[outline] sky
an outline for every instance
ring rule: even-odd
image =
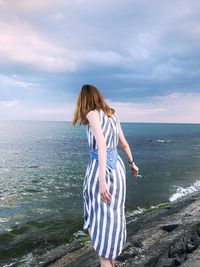
[[[87,83],[95,85],[100,91],[109,105],[115,109],[121,122],[157,122],[200,123],[200,0],[170,0],[166,1],[154,0],[69,0],[14,0],[0,0],[0,120],[71,121],[74,112],[77,96],[83,84]]]

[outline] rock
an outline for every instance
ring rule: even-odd
[[[177,223],[173,224],[169,224],[161,226],[161,229],[168,232],[172,232],[173,230],[179,226],[179,224],[175,224]]]
[[[140,215],[137,220],[127,221],[127,242],[121,254],[116,260],[118,267],[171,267],[175,266],[188,267],[200,267],[200,215],[199,211],[200,203],[200,193],[195,193],[186,197],[185,197],[180,201],[178,201],[168,207],[168,209],[162,208],[159,210],[154,210]],[[65,253],[56,257],[54,256],[53,261],[50,252],[43,265],[34,265],[42,267],[46,266],[53,267],[98,267],[99,263],[98,256],[93,247],[91,241],[88,241],[82,246],[75,249],[66,249]]]
[[[196,231],[192,236],[191,241],[192,239],[192,243],[193,241],[195,245],[197,248],[200,244],[200,237],[198,233]]]
[[[180,260],[176,258],[167,258],[169,259],[164,259],[162,260],[158,263],[157,263],[156,267],[174,267],[180,265]]]
[[[187,248],[187,252],[191,253],[192,252],[196,249],[195,245],[193,245],[195,244],[189,241],[187,241],[186,248]]]
[[[188,255],[190,257],[180,266],[183,267],[200,267],[200,247],[196,249],[192,254]]]

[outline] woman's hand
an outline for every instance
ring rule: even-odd
[[[111,196],[109,192],[107,182],[106,184],[105,178],[104,180],[100,180],[99,184],[100,188],[101,199],[105,202],[110,202],[111,200]]]
[[[139,172],[139,169],[135,163],[134,162],[130,164],[131,170],[133,174],[137,177]]]

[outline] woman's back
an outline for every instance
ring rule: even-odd
[[[104,136],[106,144],[107,147],[116,148],[118,144],[119,140],[119,136],[117,124],[117,118],[115,114],[112,115],[112,117],[108,117],[105,112],[101,109],[97,110],[97,111],[99,114],[99,116],[101,128],[103,131]],[[89,124],[88,123],[86,130],[89,147],[89,149],[97,149],[97,144],[91,128]]]

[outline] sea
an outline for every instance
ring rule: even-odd
[[[31,261],[47,251],[68,243],[85,234],[83,230],[83,204],[82,191],[86,167],[89,160],[89,149],[87,141],[85,125],[73,127],[70,122],[60,121],[2,121],[0,123],[0,266],[6,267],[17,266],[28,266]],[[149,208],[158,206],[163,203],[174,202],[186,195],[200,190],[200,124],[164,123],[121,123],[124,134],[135,157],[135,161],[139,168],[139,176],[135,177],[131,172],[126,156],[118,144],[118,151],[124,162],[126,169],[126,182],[127,186],[126,199],[126,217],[133,219],[139,214],[146,212]]]

